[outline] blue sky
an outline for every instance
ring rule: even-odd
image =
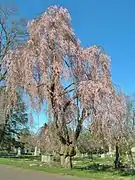
[[[0,0],[0,3],[6,3],[4,2],[12,3],[16,3],[19,8],[19,15],[25,17],[29,20],[36,17],[40,15],[40,13],[46,10],[48,6],[53,5],[60,5],[68,9],[71,15],[73,28],[77,36],[81,41],[83,46],[87,46],[91,45],[96,44],[103,46],[107,53],[111,56],[112,60],[111,67],[112,65],[112,78],[114,83],[119,85],[127,94],[131,94],[135,93],[135,75],[134,71],[135,67],[135,0],[6,0]]]

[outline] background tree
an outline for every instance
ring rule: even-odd
[[[131,106],[131,101],[120,91],[117,92],[118,96],[118,100],[116,105],[112,108],[117,109],[113,112],[117,112],[116,116],[111,116],[112,121],[105,121],[102,117],[98,120],[93,123],[91,127],[91,131],[92,131],[94,136],[96,136],[96,138],[102,140],[103,144],[108,143],[108,147],[111,144],[113,150],[115,150],[115,159],[114,164],[115,162],[115,168],[120,168],[121,161],[121,157],[122,153],[126,153],[123,151],[129,151],[130,148],[131,150],[131,145],[133,141],[132,141],[134,136],[133,135],[133,129],[132,131],[133,125],[133,110]],[[97,133],[95,135],[95,131],[99,133]]]
[[[135,165],[133,157],[131,150],[132,146],[133,148],[135,144],[135,104],[134,97],[126,96],[125,99],[126,97],[127,107],[127,112],[125,124],[125,137],[124,148],[122,148],[126,151],[129,158],[127,159],[130,159],[130,162],[134,167]]]
[[[18,95],[16,104],[16,108],[14,107],[13,109],[11,106],[10,110],[10,114],[7,115],[6,120],[4,124],[4,128],[2,128],[0,132],[1,138],[1,148],[8,149],[9,152],[11,149],[11,147],[17,147],[21,146],[22,148],[23,144],[19,141],[21,135],[24,131],[24,130],[28,129],[28,115],[27,115],[25,107],[23,102],[22,101],[21,97]]]
[[[31,131],[30,131],[29,127],[26,126],[24,129],[23,128],[19,136],[19,141],[23,146],[23,147],[27,149],[27,150],[31,148],[31,144],[30,141],[31,143],[30,139],[31,135]]]
[[[84,154],[87,153],[91,159],[93,159],[92,155],[96,153],[99,153],[103,151],[102,148],[102,144],[97,141],[94,139],[89,131],[85,131],[83,130],[80,135],[77,143],[77,148],[79,151],[79,152]]]
[[[17,13],[17,9],[15,6],[15,5],[10,6],[2,5],[0,3],[0,71],[1,69],[0,77],[0,81],[5,80],[6,71],[5,68],[1,68],[4,57],[7,55],[8,50],[14,49],[15,48],[24,44],[27,38],[26,25],[26,20],[22,18],[18,19],[16,17]]]
[[[56,137],[57,135],[56,134],[55,125],[53,124],[48,124],[47,126],[46,122],[43,127],[40,129],[40,133],[39,133],[38,137],[40,141],[40,147],[43,153],[44,152],[52,154],[56,153],[59,154],[60,150],[60,143],[57,137]]]
[[[13,51],[9,51],[5,59],[8,70],[7,88],[8,98],[8,105],[11,106],[16,98],[16,87],[22,88],[31,96],[31,102],[37,106],[37,102],[45,102],[47,109],[54,124],[57,136],[61,143],[61,165],[70,168],[72,167],[72,158],[75,154],[76,143],[83,126],[84,121],[89,120],[96,121],[99,117],[104,116],[104,123],[111,120],[110,115],[115,116],[117,115],[117,109],[113,107],[117,105],[118,97],[113,86],[110,73],[110,59],[100,47],[92,46],[94,47],[82,48],[72,29],[70,20],[70,16],[67,10],[56,6],[51,7],[37,19],[31,21],[28,26],[29,38],[26,45]],[[118,109],[119,111],[123,110],[121,104],[119,104]]]
[[[7,54],[9,50],[13,50],[14,49],[18,46],[22,46],[25,42],[27,38],[26,27],[26,21],[23,19],[16,18],[17,10],[17,9],[14,4],[13,6],[0,5],[0,101],[1,105],[0,118],[0,141],[2,144],[3,138],[3,133],[7,125],[8,117],[5,116],[6,98],[5,85],[6,87],[6,80],[7,70],[3,62],[5,62],[3,60]]]

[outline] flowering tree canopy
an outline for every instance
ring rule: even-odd
[[[125,140],[127,129],[127,108],[126,99],[123,93],[118,91],[114,97],[117,99],[112,99],[112,103],[113,103],[110,108],[108,106],[108,109],[106,113],[100,113],[100,117],[99,114],[98,112],[98,114],[99,118],[94,121],[91,126],[91,130],[96,137],[101,140],[102,139],[103,141],[108,143],[108,145],[111,144],[115,145],[117,143],[121,141],[121,142]],[[96,131],[97,133],[95,134],[94,132]]]
[[[86,48],[82,47],[79,41],[72,30],[70,16],[67,10],[61,7],[54,6],[50,8],[37,19],[32,20],[28,25],[29,39],[25,45],[17,48],[13,51],[9,51],[7,56],[5,58],[5,63],[8,69],[7,87],[8,99],[8,107],[16,101],[16,92],[17,88],[21,88],[30,95],[32,102],[44,102],[46,103],[56,128],[58,136],[62,144],[71,145],[69,144],[75,145],[83,124],[84,120],[89,119],[91,120],[104,119],[104,123],[117,118],[117,111],[123,112],[123,105],[119,104],[119,99],[112,83],[110,71],[110,59],[100,47],[94,46]]]

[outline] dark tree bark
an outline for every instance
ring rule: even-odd
[[[115,162],[114,160],[115,168],[115,169],[119,169],[120,167],[120,163],[121,165],[120,161],[120,157],[118,144],[116,144],[115,149],[116,147],[115,158]]]

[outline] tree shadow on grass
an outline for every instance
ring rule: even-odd
[[[120,169],[119,172],[121,176],[135,176],[135,169],[129,168],[122,168],[124,169]]]
[[[75,169],[83,170],[81,171],[85,170],[95,172],[112,172],[114,174],[118,174],[122,176],[135,176],[135,169],[124,166],[123,166],[118,170],[117,170],[112,166],[114,165],[110,165],[100,164],[95,163],[85,166],[81,167],[83,166],[75,167]]]
[[[101,164],[103,165],[100,164],[95,163],[85,166],[79,166],[74,168],[77,169],[82,170],[86,170],[99,171],[111,171],[112,170],[112,166],[111,165],[107,165]]]

